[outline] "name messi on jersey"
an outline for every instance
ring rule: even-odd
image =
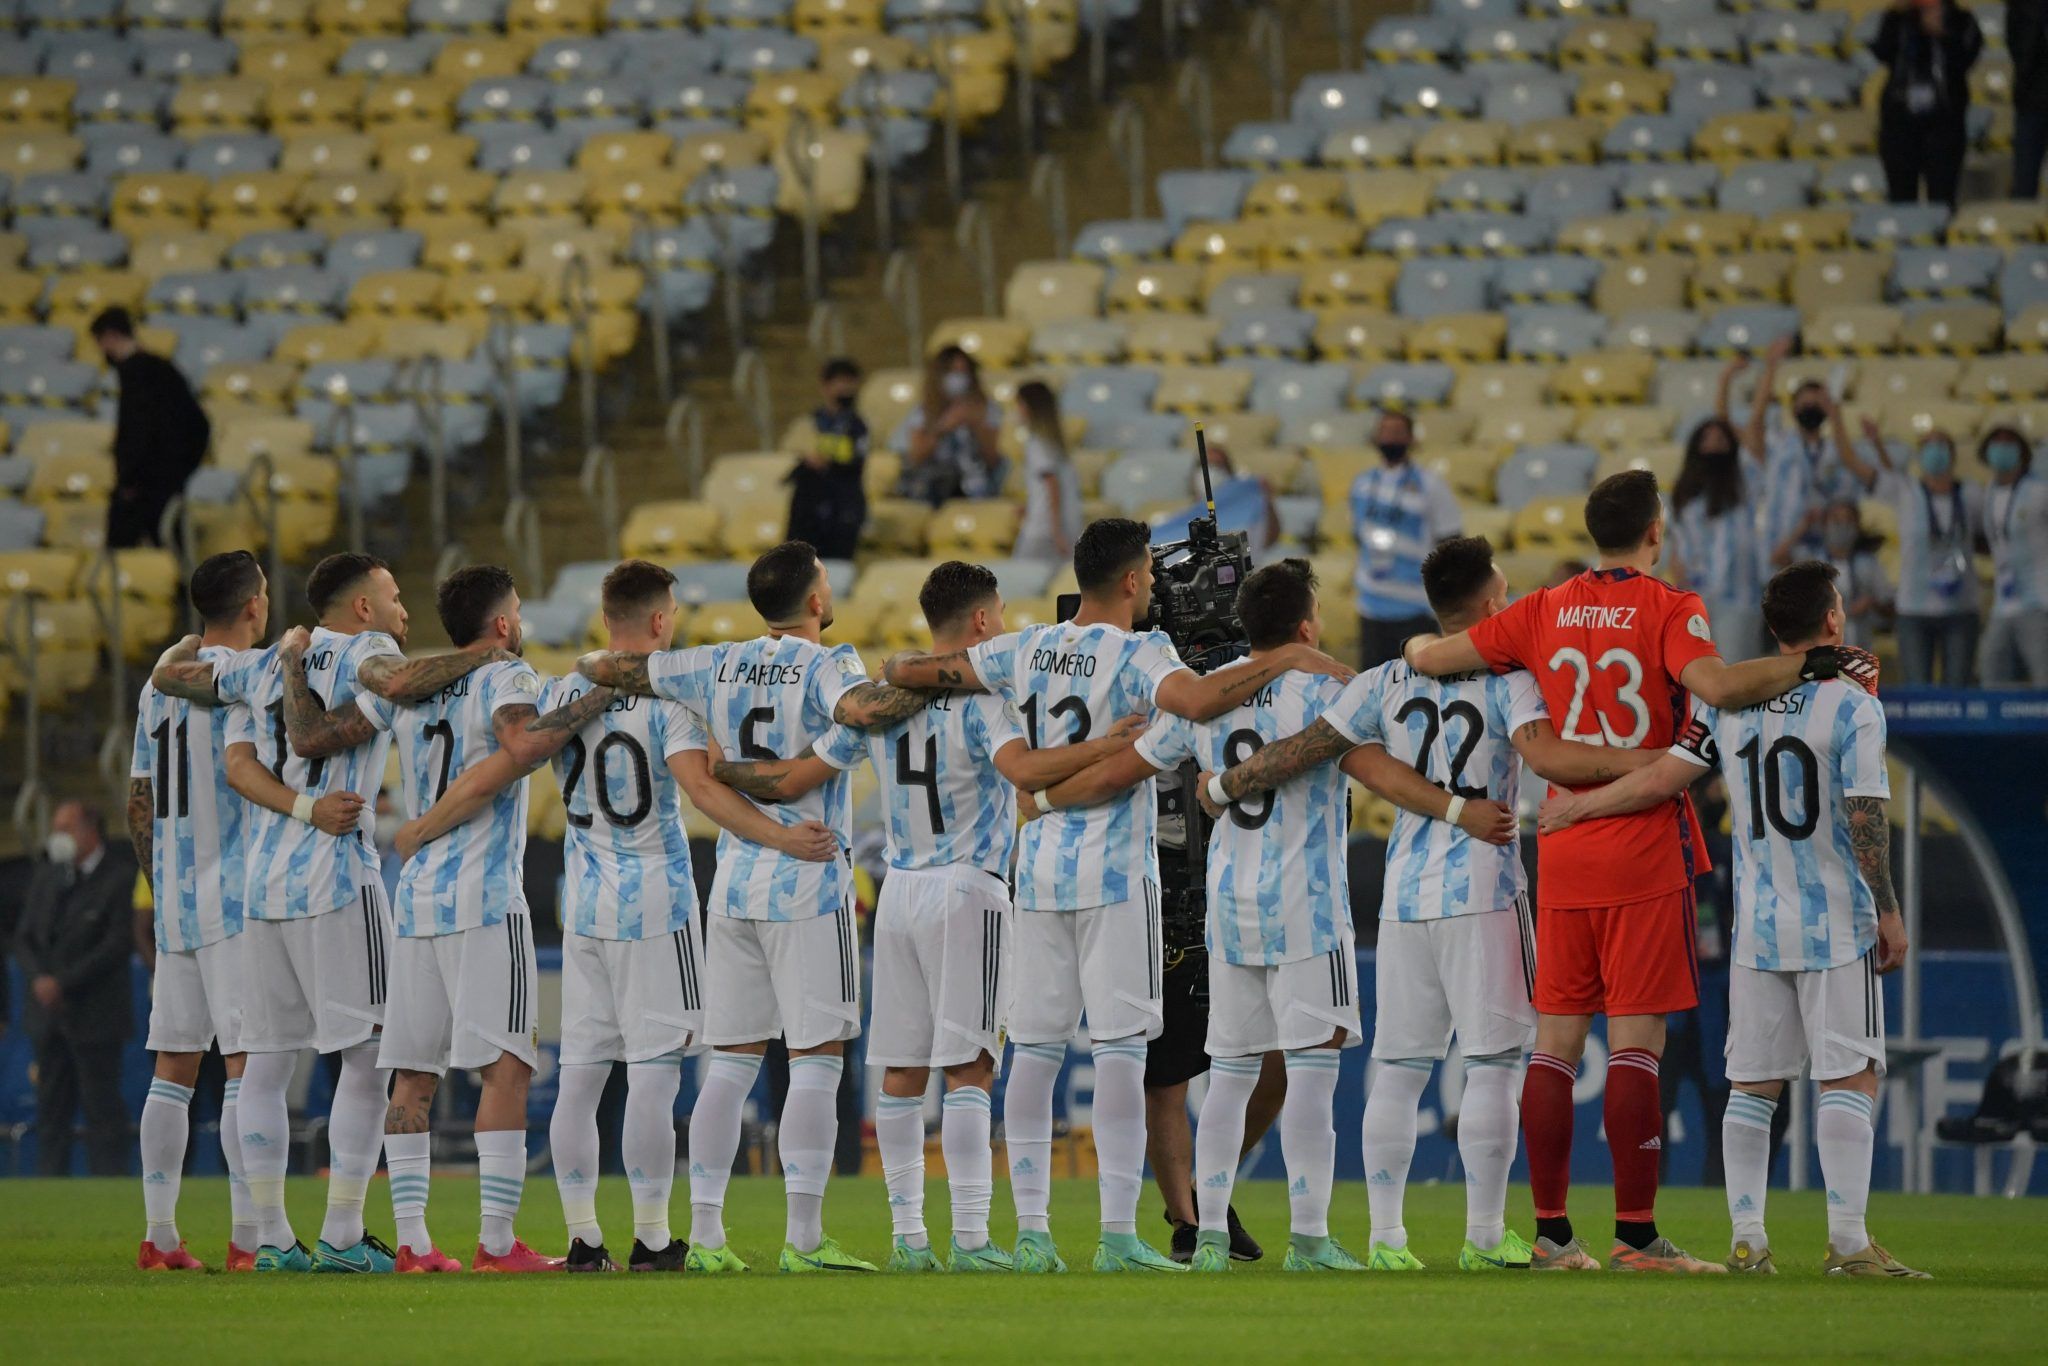
[[[1638,608],[1632,606],[1573,605],[1559,608],[1555,627],[1562,629],[1632,630]]]
[[[775,688],[802,684],[808,664],[738,661],[721,661],[716,676],[718,682],[758,687]]]
[[[1803,715],[1807,697],[1801,692],[1796,691],[1769,699],[1745,709],[1746,712],[1791,716]]]
[[[1059,676],[1092,678],[1096,674],[1097,658],[1092,655],[1070,653],[1044,648],[1034,648],[1030,667],[1035,671]]]

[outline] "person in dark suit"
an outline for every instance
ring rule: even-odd
[[[84,1112],[89,1170],[96,1175],[122,1175],[129,1166],[129,1124],[118,1093],[124,1043],[133,1031],[130,962],[134,949],[131,907],[136,867],[125,854],[106,845],[102,815],[86,802],[72,801],[57,808],[42,863],[33,876],[14,942],[14,953],[28,987],[22,1020],[35,1051],[38,1167],[43,1176],[69,1172],[75,1114]]]
[[[184,375],[170,360],[142,350],[135,339],[133,319],[125,309],[117,307],[102,311],[91,323],[92,336],[120,380],[114,438],[115,488],[109,505],[106,545],[111,548],[158,544],[160,523],[167,506],[206,457],[210,438],[210,422]]]
[[[1954,0],[1898,0],[1884,13],[1870,51],[1889,70],[1880,101],[1878,150],[1887,180],[1888,198],[1895,203],[1926,202],[1954,207],[1968,144],[1969,71],[1982,51],[1983,37],[1977,20]]]

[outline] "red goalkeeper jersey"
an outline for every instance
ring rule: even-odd
[[[1630,569],[1590,570],[1555,588],[1535,590],[1468,631],[1474,646],[1496,673],[1525,668],[1536,677],[1558,734],[1567,740],[1632,748],[1663,748],[1674,743],[1685,727],[1691,699],[1677,677],[1693,660],[1717,654],[1701,598]],[[1709,866],[1696,813],[1683,793],[1673,801],[1636,813],[1590,821],[1538,840],[1538,900],[1540,907],[1562,909],[1618,906],[1684,890]]]

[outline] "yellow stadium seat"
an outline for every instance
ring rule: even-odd
[[[1502,452],[1494,446],[1476,443],[1421,449],[1418,456],[1424,468],[1439,475],[1459,497],[1481,502],[1492,502],[1494,481],[1502,460]]]
[[[932,514],[927,530],[927,543],[933,556],[989,556],[1006,552],[1015,540],[1022,511],[1021,504],[1009,499],[980,500],[957,499],[947,502]]]
[[[1417,140],[1413,152],[1414,163],[1419,167],[1456,168],[1499,164],[1504,158],[1505,144],[1511,130],[1504,122],[1482,120],[1445,120],[1434,124]]]
[[[239,76],[271,83],[323,78],[330,74],[350,39],[338,34],[300,34],[288,38],[275,37],[244,43],[236,70]]]
[[[1154,409],[1161,412],[1180,412],[1198,416],[1214,412],[1230,412],[1243,408],[1249,396],[1254,374],[1248,369],[1218,366],[1169,366],[1161,368],[1158,387],[1154,394]]]
[[[1512,525],[1513,542],[1518,550],[1545,548],[1561,553],[1582,555],[1595,549],[1584,524],[1583,498],[1539,498],[1525,505],[1515,513]]]
[[[720,548],[718,508],[704,501],[667,500],[637,504],[630,512],[620,534],[620,555],[663,562],[715,558]]]
[[[1327,357],[1339,357],[1362,361],[1380,361],[1404,355],[1411,321],[1381,309],[1371,308],[1330,309],[1319,318],[1313,336],[1316,349]]]
[[[1141,315],[1131,323],[1126,338],[1126,353],[1133,362],[1167,365],[1206,365],[1215,358],[1217,337],[1222,324],[1215,319],[1174,314]]]
[[[418,172],[440,172],[466,170],[473,166],[478,146],[476,138],[470,135],[404,125],[380,129],[374,136],[374,159],[377,169],[408,176]]]
[[[224,235],[214,231],[157,231],[131,245],[130,269],[151,283],[165,275],[211,271],[219,267],[229,243]]]
[[[600,0],[513,0],[506,12],[506,26],[509,32],[549,36],[596,32],[601,27],[602,11]]]
[[[2048,396],[2048,356],[2004,354],[1975,357],[1967,363],[1955,388],[1956,397],[1990,404],[2037,400]]]
[[[678,139],[674,144],[669,163],[692,178],[708,170],[717,169],[731,170],[768,163],[773,148],[767,134],[757,129],[724,129],[698,133]]]
[[[270,126],[282,134],[286,129],[348,127],[358,125],[366,82],[358,76],[332,76],[319,78],[300,78],[273,85],[266,98],[265,113]]]
[[[862,544],[866,549],[888,555],[921,554],[931,508],[921,499],[908,499],[890,496],[870,499],[868,519],[862,531]]]
[[[1797,252],[1838,251],[1848,247],[1853,214],[1844,209],[1807,209],[1786,211],[1771,215],[1758,225],[1753,240],[1759,249],[1780,248]]]
[[[521,245],[519,238],[510,232],[463,220],[416,224],[424,239],[422,261],[425,266],[445,272],[502,270],[509,267],[517,260]]]
[[[189,173],[127,174],[114,181],[110,207],[110,223],[116,229],[132,235],[172,227],[195,227],[202,218],[209,182],[203,177]]]
[[[62,130],[70,125],[72,102],[77,92],[76,84],[70,80],[43,76],[13,76],[0,81],[0,121],[18,127],[42,123]]]
[[[1593,302],[1595,308],[1612,317],[1640,310],[1681,308],[1686,306],[1690,263],[1678,257],[1660,256],[1632,256],[1607,263],[1596,283]]]
[[[279,172],[252,172],[222,177],[212,183],[205,197],[205,213],[210,226],[240,232],[255,232],[292,223],[292,204],[304,179],[301,175]]]
[[[1570,407],[1546,405],[1532,407],[1498,406],[1482,410],[1473,435],[1475,444],[1493,448],[1504,453],[1520,446],[1550,444],[1566,440],[1577,420],[1577,412]]]
[[[486,271],[470,271],[446,277],[438,296],[440,305],[451,316],[462,314],[488,314],[495,308],[504,307],[519,316],[533,316],[538,313],[543,280],[539,274],[530,271],[506,269]]]
[[[1293,169],[1262,173],[1245,196],[1244,213],[1247,217],[1337,214],[1344,211],[1346,188],[1344,175],[1339,171],[1323,169]]]
[[[936,559],[916,557],[877,560],[866,564],[855,584],[851,596],[889,612],[915,611],[918,595],[931,570],[937,563]]]
[[[864,379],[857,401],[857,409],[872,431],[885,439],[922,400],[923,376],[920,370],[899,368],[873,371]]]
[[[744,111],[745,124],[768,134],[772,143],[779,144],[793,122],[801,117],[808,118],[815,129],[821,130],[834,122],[834,111],[841,93],[839,82],[832,76],[811,69],[757,73],[745,102]]]
[[[43,277],[22,272],[0,273],[0,318],[9,323],[21,323],[38,321],[38,304],[43,288]]]
[[[453,110],[461,88],[455,81],[442,76],[384,76],[370,86],[362,102],[362,118],[366,127],[395,132],[402,130],[430,131],[446,127],[453,120]]]
[[[434,75],[463,87],[476,80],[517,76],[522,72],[536,44],[533,38],[521,35],[505,36],[489,33],[453,36],[437,53],[431,68]]]
[[[1951,400],[1907,398],[1889,400],[1880,410],[1879,425],[1886,434],[1917,441],[1933,433],[1946,434],[1961,447],[1973,440],[1987,412],[1976,404]]]
[[[766,633],[766,623],[747,601],[705,602],[688,615],[687,638],[689,645],[709,644],[752,639]]]
[[[1362,224],[1333,217],[1269,218],[1268,255],[1270,263],[1277,265],[1306,264],[1332,259],[1354,260],[1362,253],[1367,232]]]
[[[482,343],[486,330],[485,319],[469,316],[437,322],[405,318],[385,320],[377,324],[371,349],[393,359],[410,359],[434,356],[446,361],[468,359]]]
[[[1000,369],[1022,362],[1028,354],[1030,336],[1029,327],[1001,318],[955,318],[942,323],[932,331],[926,347],[926,355],[935,355],[947,346],[957,345],[985,367]]]
[[[785,539],[788,513],[788,498],[784,495],[734,503],[722,508],[720,532],[723,551],[733,558],[752,559]]]
[[[2006,327],[2006,343],[2012,350],[2028,353],[2038,353],[2048,349],[2048,303],[2027,306]]]
[[[2048,236],[2048,209],[2039,203],[2016,201],[1990,201],[1962,205],[1957,211],[1948,228],[1948,240],[1952,244],[1978,243],[2002,247],[2037,242]]]
[[[1875,155],[1877,148],[1877,120],[1870,111],[1858,109],[1827,109],[1816,111],[1800,119],[1795,126],[1788,145],[1789,155],[1798,160],[1815,160]]]
[[[1605,452],[1634,450],[1668,442],[1679,420],[1678,412],[1669,408],[1631,403],[1610,406],[1590,407],[1584,410],[1573,428],[1572,439]]]
[[[1651,234],[1657,230],[1660,222],[1653,213],[1635,212],[1588,216],[1569,221],[1560,228],[1557,237],[1557,251],[1599,257],[1629,256],[1639,254],[1647,247]]]
[[[404,33],[406,26],[406,0],[317,0],[311,11],[312,24],[316,31],[364,35]]]
[[[265,80],[251,77],[212,77],[189,79],[180,83],[173,93],[170,106],[171,119],[179,131],[189,137],[209,131],[232,131],[256,128],[263,118],[270,88]]]
[[[272,358],[300,365],[365,359],[376,345],[377,337],[375,330],[364,322],[351,321],[344,323],[325,323],[303,324],[287,331],[274,348]]]
[[[1693,136],[1693,151],[1696,156],[1719,161],[1775,160],[1784,157],[1795,123],[1789,114],[1766,111],[1717,114],[1707,119]]]
[[[263,361],[259,362],[224,362],[212,366],[203,378],[200,392],[210,405],[218,400],[256,407],[279,409],[287,407],[297,372],[294,366],[282,362]]]
[[[1589,164],[1601,160],[1600,142],[1605,130],[1600,120],[1585,118],[1552,118],[1524,124],[1514,130],[1506,145],[1506,160],[1515,165],[1553,166],[1567,164]]]
[[[1930,305],[1914,309],[1906,319],[1899,338],[1900,348],[1917,354],[1970,356],[1995,350],[1999,344],[2002,330],[2000,313],[1996,306],[1987,304],[1959,303]]]
[[[1400,263],[1385,256],[1360,256],[1355,258],[1327,260],[1305,263],[1301,273],[1300,299],[1302,307],[1320,311],[1336,308],[1364,306],[1382,308],[1390,302],[1393,285],[1400,272]]]
[[[1099,316],[1105,275],[1102,267],[1086,261],[1026,262],[1013,269],[1004,294],[1004,315],[1016,322],[1033,326],[1047,322]]]
[[[1888,353],[1897,348],[1903,323],[1901,310],[1883,305],[1855,305],[1826,309],[1805,320],[1801,332],[1804,348],[1810,354],[1822,356],[1864,356]]]
[[[1892,262],[1891,253],[1827,252],[1799,256],[1794,265],[1789,284],[1790,301],[1805,313],[1830,307],[1882,303]]]
[[[222,32],[238,35],[299,33],[309,28],[312,0],[223,0],[220,15]]]
[[[111,423],[76,419],[60,419],[35,423],[25,427],[16,435],[13,454],[36,463],[49,459],[82,454],[111,457],[113,430]]]
[[[67,273],[55,278],[48,287],[48,322],[82,326],[101,310],[118,305],[139,313],[149,282],[141,273],[126,271],[86,270]]]
[[[1675,481],[1683,461],[1683,448],[1679,443],[1660,437],[1647,442],[1622,446],[1606,451],[1596,466],[1594,477],[1596,482],[1617,473],[1636,470],[1647,471],[1656,475],[1661,488],[1669,490]]]
[[[1505,345],[1508,322],[1503,314],[1487,312],[1442,315],[1417,321],[1406,334],[1406,353],[1410,359],[1419,361],[1438,360],[1457,362],[1487,361],[1499,358]]]
[[[1656,25],[1644,19],[1583,19],[1570,28],[1559,43],[1558,60],[1560,67],[1567,71],[1602,69],[1613,66],[1636,67],[1649,65],[1651,48],[1656,36]]]
[[[350,288],[347,301],[350,316],[390,317],[395,316],[424,317],[437,315],[440,311],[444,277],[440,272],[426,269],[407,269],[372,273],[362,277]]]
[[[1375,450],[1348,447],[1312,447],[1308,453],[1326,507],[1346,504],[1351,487],[1361,473],[1383,463]]]
[[[757,452],[722,455],[712,462],[700,492],[702,500],[722,510],[741,501],[755,500],[775,494],[781,489],[793,463],[788,455],[778,452]]]
[[[0,132],[0,173],[12,174],[18,184],[21,178],[39,173],[71,171],[76,168],[84,152],[84,145],[81,140],[67,133],[28,126],[16,130]]]
[[[103,503],[111,494],[114,482],[114,469],[111,455],[82,451],[72,451],[39,458],[33,466],[24,496],[28,502],[45,503],[66,499],[89,499]]]
[[[1671,212],[1652,240],[1657,249],[1696,255],[1717,255],[1744,251],[1748,246],[1754,223],[1752,216],[1745,213],[1715,210],[1693,210]]]
[[[288,136],[279,158],[278,169],[284,172],[309,176],[358,174],[372,170],[376,159],[376,141],[370,135],[346,129],[324,127],[299,132]]]
[[[1629,115],[1663,113],[1675,78],[1670,71],[1617,67],[1604,67],[1583,71],[1573,102],[1579,114],[1617,121]]]
[[[924,53],[908,40],[900,36],[881,32],[878,24],[874,29],[831,33],[821,36],[818,69],[850,87],[870,73],[886,73],[905,70],[924,61]]]
[[[515,172],[500,180],[492,202],[492,213],[501,221],[508,218],[556,215],[582,216],[588,192],[588,177],[580,170]]]
[[[1849,391],[1860,406],[1879,406],[1894,399],[1905,398],[1946,400],[1954,395],[1964,364],[1954,357],[1921,357],[1888,357],[1867,359],[1856,367],[1853,386]]]
[[[1656,360],[1645,352],[1608,350],[1580,354],[1565,361],[1556,368],[1551,383],[1553,393],[1565,402],[1576,405],[1606,405],[1639,404],[1647,401],[1656,370]]]
[[[1448,446],[1467,444],[1477,422],[1477,414],[1466,410],[1451,408],[1428,407],[1413,409],[1409,412],[1417,445],[1424,449],[1439,444]]]
[[[259,455],[272,458],[288,455],[306,455],[313,450],[317,436],[311,421],[293,417],[278,416],[262,418],[238,418],[215,429],[213,448],[213,463],[229,469],[245,469]]]
[[[792,26],[796,31],[822,40],[831,35],[877,32],[882,29],[883,0],[797,0],[791,14]]]
[[[1247,269],[1256,268],[1264,253],[1269,239],[1268,219],[1192,223],[1185,228],[1173,244],[1172,253],[1175,261],[1201,263],[1226,262]]]
[[[1350,171],[1346,173],[1347,194],[1354,216],[1368,227],[1393,218],[1426,216],[1438,176],[1436,171],[1402,168]]]
[[[1786,297],[1788,283],[1797,258],[1786,251],[1752,251],[1709,257],[1699,262],[1691,277],[1691,293],[1694,301],[1705,304],[1780,302]]]
[[[1110,277],[1105,302],[1109,314],[1160,310],[1184,312],[1199,312],[1204,294],[1204,272],[1197,263],[1175,262],[1140,262],[1116,268]]]
[[[1539,364],[1504,364],[1460,367],[1452,390],[1452,407],[1483,415],[1499,407],[1526,407],[1543,405],[1549,398],[1552,367]]]

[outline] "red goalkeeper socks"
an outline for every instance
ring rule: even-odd
[[[1658,1056],[1640,1047],[1614,1050],[1609,1059],[1605,1094],[1604,1117],[1613,1166],[1616,1220],[1622,1223],[1653,1223],[1658,1181],[1663,1123],[1660,1099]]]
[[[1539,1219],[1564,1219],[1569,1188],[1573,1122],[1573,1088],[1577,1071],[1575,1064],[1538,1051],[1531,1057],[1524,1081],[1521,1112],[1535,1213]]]

